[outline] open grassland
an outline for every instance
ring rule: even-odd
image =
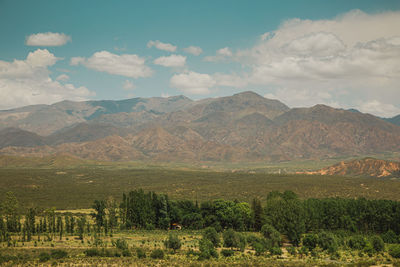
[[[291,190],[303,198],[341,197],[346,198],[363,197],[371,199],[383,199],[400,200],[400,180],[396,178],[386,179],[355,177],[323,176],[235,172],[191,171],[170,170],[162,169],[146,169],[77,167],[68,169],[46,168],[0,168],[0,199],[9,191],[13,191],[20,202],[27,206],[52,207],[59,209],[70,209],[87,208],[91,206],[94,200],[107,198],[112,195],[117,200],[121,198],[121,193],[140,188],[146,191],[154,191],[167,194],[173,199],[205,200],[221,198],[226,199],[234,199],[250,201],[254,196],[264,200],[268,192],[276,190],[280,191]]]

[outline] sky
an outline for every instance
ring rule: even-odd
[[[308,107],[319,103],[339,108],[353,108],[382,117],[390,117],[400,114],[400,1],[339,0],[269,1],[240,1],[232,0],[206,1],[155,1],[47,0],[0,0],[0,110],[35,104],[50,104],[64,100],[119,99],[138,97],[166,97],[183,94],[193,99],[224,96],[250,90],[268,98],[277,99],[291,107]]]

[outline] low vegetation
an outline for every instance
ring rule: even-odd
[[[346,198],[363,197],[370,199],[381,199],[400,200],[400,183],[398,179],[331,176],[257,173],[200,171],[183,171],[159,169],[99,168],[80,167],[67,169],[34,169],[0,168],[0,201],[4,200],[6,193],[11,190],[27,206],[46,208],[56,207],[60,209],[75,209],[90,208],[94,200],[110,196],[121,201],[121,189],[128,191],[142,188],[149,191],[154,191],[167,194],[172,200],[186,199],[203,201],[221,198],[230,200],[251,201],[255,196],[264,202],[269,192],[277,190],[283,191],[288,190],[295,192],[300,198],[315,198],[338,197]]]

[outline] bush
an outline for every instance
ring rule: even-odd
[[[43,252],[39,254],[39,260],[40,262],[44,262],[49,261],[51,257],[50,258],[50,254],[46,252]]]
[[[357,249],[360,250],[365,248],[367,244],[367,243],[366,239],[362,236],[360,235],[359,235],[351,237],[348,241],[348,246],[353,249]]]
[[[234,251],[229,249],[223,249],[222,251],[221,249],[221,254],[225,257],[229,257],[234,255]]]
[[[92,257],[101,256],[101,252],[97,249],[93,248],[89,249],[86,249],[84,252],[85,255],[89,257]]]
[[[273,247],[268,251],[272,254],[270,255],[282,255],[282,251],[280,247]]]
[[[275,246],[280,246],[281,244],[281,236],[279,232],[273,226],[269,224],[264,224],[261,229],[261,233],[263,234],[264,238],[269,239],[272,241],[272,245]]]
[[[399,239],[395,232],[391,230],[387,231],[384,235],[383,233],[382,238],[385,243],[392,244],[398,243]]]
[[[160,249],[155,249],[157,250],[153,250],[150,255],[151,258],[156,259],[163,259],[164,257],[164,251]]]
[[[294,256],[294,254],[295,256],[297,252],[295,247],[291,246],[287,247],[287,250],[289,254]]]
[[[378,252],[384,251],[385,246],[384,243],[383,239],[379,236],[373,236],[371,240],[372,246],[375,251]]]
[[[126,249],[122,250],[122,256],[127,257],[131,257],[132,255],[131,251],[129,249]]]
[[[244,251],[245,247],[247,242],[246,237],[244,234],[238,233],[231,229],[227,229],[223,234],[224,243],[224,247],[238,248],[239,249],[242,251]]]
[[[207,227],[206,229],[205,227],[203,234],[203,238],[205,238],[209,240],[213,243],[214,247],[219,247],[220,243],[220,237],[215,228],[213,227]]]
[[[302,241],[304,247],[310,251],[314,249],[318,245],[319,241],[318,235],[314,234],[305,234]]]
[[[258,256],[259,256],[263,253],[265,252],[265,248],[263,244],[258,242],[254,244],[253,247],[255,251],[255,255]]]
[[[176,234],[169,234],[168,238],[164,243],[166,247],[166,248],[173,249],[175,253],[175,251],[181,248],[181,242]]]
[[[336,238],[332,233],[322,232],[318,234],[318,245],[324,250],[326,250],[331,254],[335,253],[338,249],[338,246]]]
[[[136,250],[136,254],[139,259],[146,258],[146,252],[141,248],[137,248]]]
[[[236,233],[233,229],[228,229],[223,233],[224,247],[237,247],[238,242],[237,238]]]
[[[400,258],[400,245],[392,245],[389,249],[389,255],[393,257],[394,258]]]
[[[367,254],[370,258],[375,252],[375,251],[372,244],[369,242],[367,242],[363,250],[363,252]]]
[[[51,252],[51,258],[55,259],[59,259],[64,258],[68,256],[68,254],[65,250],[57,249],[52,251]]]
[[[211,257],[218,258],[218,253],[215,248],[213,244],[210,240],[203,238],[199,241],[199,248],[200,252],[199,257],[200,260],[206,259],[210,259]]]
[[[121,250],[127,250],[128,248],[128,244],[126,240],[124,239],[117,239],[112,241],[112,245]]]
[[[150,223],[146,223],[145,228],[145,230],[155,230],[155,226],[154,225]]]

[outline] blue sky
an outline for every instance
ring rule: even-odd
[[[246,90],[253,90],[266,97],[279,99],[290,106],[310,106],[320,103],[343,108],[352,107],[381,116],[392,116],[400,113],[399,99],[400,67],[400,1],[176,1],[0,1],[0,108],[5,109],[31,104],[49,104],[66,99],[76,100],[93,99],[119,99],[131,97],[169,96],[183,94],[194,99],[227,95]]]

